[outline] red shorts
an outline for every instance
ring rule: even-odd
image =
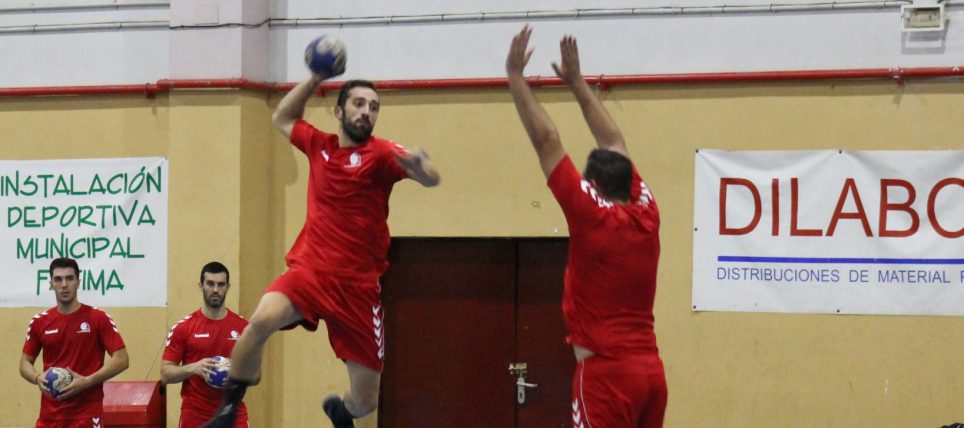
[[[292,267],[269,286],[266,292],[279,292],[288,297],[304,319],[283,329],[291,329],[300,325],[310,331],[316,331],[320,319],[325,321],[331,346],[338,358],[353,361],[380,373],[383,369],[385,334],[383,326],[383,311],[380,297],[381,287],[377,279],[362,280],[317,273],[304,268]]]
[[[205,417],[201,417],[190,412],[182,412],[179,421],[178,428],[197,428],[201,427],[206,423],[213,418],[213,414],[209,415]],[[238,413],[234,428],[250,428],[250,424],[246,413]]]
[[[70,419],[50,420],[38,419],[34,428],[101,428],[104,426],[102,416],[93,417],[93,416]]]
[[[662,428],[668,394],[663,365],[658,355],[634,357],[620,360],[598,356],[585,359],[578,363],[573,381],[572,402],[573,428]]]

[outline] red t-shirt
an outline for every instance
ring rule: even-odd
[[[300,265],[315,270],[337,275],[363,279],[375,279],[388,268],[387,255],[390,239],[387,222],[389,196],[395,183],[408,176],[395,160],[395,153],[407,152],[405,148],[390,141],[373,136],[365,143],[357,147],[342,148],[338,146],[338,136],[317,130],[306,121],[300,120],[294,125],[291,135],[291,143],[308,156],[310,170],[307,192],[307,213],[303,229],[286,257],[289,266]]]
[[[568,331],[567,342],[580,345],[602,356],[619,357],[627,354],[656,353],[653,310],[660,245],[658,236],[659,212],[651,193],[634,168],[633,173],[630,201],[627,205],[619,205],[606,200],[582,177],[567,155],[557,166],[549,177],[548,184],[564,213],[569,227],[570,241],[563,299],[563,311]]]
[[[217,320],[210,319],[199,309],[176,323],[169,332],[162,359],[177,364],[190,364],[205,358],[217,356],[229,357],[242,332],[249,323],[246,319],[229,310],[224,318]],[[190,376],[183,383],[181,390],[182,403],[181,408],[183,414],[189,414],[206,419],[212,417],[222,401],[222,390],[209,386],[202,376]],[[239,416],[247,415],[243,402],[239,408]]]
[[[43,351],[43,371],[53,367],[69,368],[80,375],[89,376],[103,367],[105,352],[111,354],[126,347],[112,318],[102,310],[82,304],[79,309],[70,314],[64,315],[55,307],[34,316],[28,327],[26,341],[23,347],[24,354],[36,357]],[[71,399],[64,401],[59,401],[42,393],[40,416],[46,420],[55,420],[98,417],[103,413],[103,388],[101,384],[85,390]]]

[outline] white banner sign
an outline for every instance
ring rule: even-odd
[[[893,151],[843,152],[834,150],[793,152],[781,151],[732,152],[701,150],[696,153],[694,217],[693,310],[772,312],[929,315],[964,315],[964,155],[964,151]]]
[[[0,233],[0,307],[50,307],[56,305],[55,295],[49,289],[49,264],[54,258],[67,257],[77,260],[81,270],[78,298],[82,303],[103,307],[130,306],[164,306],[166,302],[168,189],[168,162],[164,157],[144,158],[25,161],[0,161],[0,213],[2,220]]]

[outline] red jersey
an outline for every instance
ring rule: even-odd
[[[99,309],[82,304],[79,309],[64,316],[56,306],[34,316],[28,327],[26,341],[23,347],[24,354],[36,357],[43,351],[43,371],[53,367],[69,368],[80,375],[89,376],[103,367],[105,352],[111,354],[126,347],[112,318],[107,314]],[[85,390],[71,399],[64,401],[58,401],[42,393],[40,414],[44,420],[55,420],[98,417],[103,413],[103,385],[97,385]]]
[[[387,221],[389,208],[388,202],[394,183],[408,176],[395,160],[395,153],[407,152],[404,147],[374,136],[360,146],[343,148],[338,146],[338,136],[317,130],[304,120],[295,122],[291,135],[291,143],[308,156],[310,171],[307,189],[307,213],[303,229],[286,257],[289,266],[301,265],[316,271],[362,279],[375,279],[388,268],[387,255],[390,239]]]
[[[217,356],[229,357],[242,332],[249,323],[246,319],[229,310],[224,318],[217,320],[210,319],[199,309],[174,324],[168,335],[162,359],[177,364],[190,364],[205,358]],[[183,382],[181,390],[182,403],[181,407],[182,415],[190,415],[201,420],[211,419],[222,400],[222,390],[209,386],[202,376],[190,376]],[[245,406],[242,402],[238,412],[239,419],[245,418],[247,414]]]
[[[567,342],[579,345],[599,355],[616,358],[630,354],[657,353],[653,311],[660,246],[658,237],[659,211],[651,193],[634,167],[629,204],[617,205],[607,200],[582,178],[569,157],[565,156],[549,177],[548,184],[564,213],[568,224],[570,240],[562,307],[568,331]]]

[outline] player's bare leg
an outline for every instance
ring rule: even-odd
[[[346,361],[350,383],[350,390],[341,398],[334,394],[325,397],[323,404],[324,411],[332,421],[334,428],[354,428],[353,419],[362,417],[377,409],[381,374],[369,368],[352,361]]]
[[[236,419],[237,407],[243,397],[247,387],[257,375],[260,369],[265,343],[274,332],[303,318],[286,296],[277,292],[270,292],[263,295],[247,327],[242,334],[234,348],[231,355],[232,365],[229,376],[224,388],[224,398],[213,419],[203,426],[205,428],[233,428]]]

